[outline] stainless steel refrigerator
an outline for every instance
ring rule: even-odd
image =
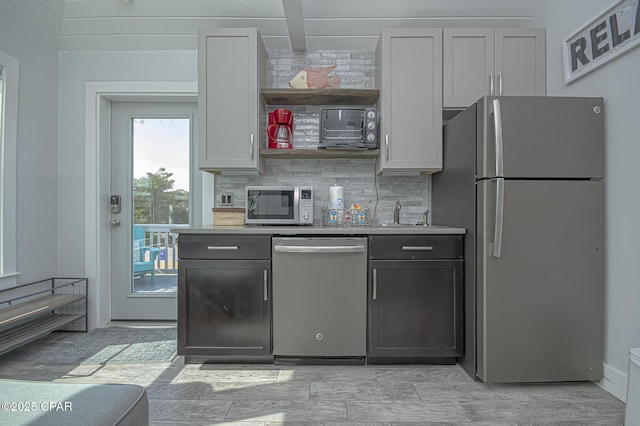
[[[432,176],[432,223],[465,227],[465,349],[459,362],[470,375],[485,382],[536,382],[598,380],[602,378],[604,271],[604,107],[602,98],[534,97],[484,97],[444,125],[443,171]]]

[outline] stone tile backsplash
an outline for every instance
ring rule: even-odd
[[[323,67],[337,65],[332,75],[338,75],[341,80],[341,88],[362,89],[375,89],[375,53],[371,51],[350,51],[330,50],[311,52],[296,52],[285,50],[270,50],[268,54],[267,69],[267,85],[273,88],[289,88],[289,82],[298,72],[308,68]],[[319,128],[320,106],[282,106],[293,111],[294,115],[294,128],[292,143],[294,148],[316,148],[319,141]]]
[[[328,204],[330,186],[336,184],[344,187],[346,206],[355,203],[369,205],[374,214],[374,223],[392,222],[396,201],[400,200],[402,207],[400,217],[401,223],[415,223],[421,220],[428,203],[428,176],[403,177],[375,176],[376,159],[291,159],[267,158],[265,164],[265,174],[261,176],[216,175],[214,186],[216,207],[220,204],[220,193],[230,193],[234,194],[234,205],[245,207],[245,185],[309,185],[314,187],[314,224],[322,225],[322,208]],[[337,65],[334,73],[341,77],[341,88],[375,89],[375,53],[367,51],[342,51],[338,50],[307,52],[296,52],[285,50],[268,50],[267,84],[274,88],[288,88],[289,81],[300,71],[308,67]],[[319,116],[320,106],[284,106],[294,112],[293,148],[316,148],[319,140]]]
[[[328,206],[330,185],[344,186],[345,205],[349,206],[354,203],[370,205],[375,224],[392,222],[396,201],[400,201],[402,205],[400,223],[416,223],[422,219],[422,214],[427,207],[428,193],[428,176],[405,177],[377,176],[375,173],[376,159],[291,159],[267,158],[265,164],[265,172],[263,176],[215,175],[216,206],[220,204],[220,193],[233,193],[234,206],[244,207],[246,202],[245,186],[262,185],[281,185],[314,186],[314,224],[322,225],[322,208]]]
[[[307,68],[323,67],[337,65],[332,75],[338,75],[341,80],[341,88],[366,89],[375,89],[375,51],[357,51],[329,50],[310,52],[297,52],[286,50],[269,50],[267,64],[267,85],[273,88],[289,88],[288,82],[299,72]]]

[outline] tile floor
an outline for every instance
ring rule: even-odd
[[[288,426],[311,425],[341,426],[500,425],[623,425],[625,404],[592,383],[490,385],[474,382],[459,366],[313,366],[184,364],[182,356],[169,363],[119,364],[48,364],[38,361],[38,352],[46,345],[67,345],[83,333],[55,333],[41,340],[0,358],[0,378],[7,378],[61,382],[107,382],[132,383],[145,386],[148,392],[151,424],[155,426],[166,425]]]

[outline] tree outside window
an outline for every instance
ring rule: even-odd
[[[155,173],[147,172],[145,177],[134,178],[133,188],[134,204],[134,223],[139,224],[189,224],[189,192],[182,189],[173,189],[175,180],[171,178],[174,174],[167,171],[164,167],[160,167]]]

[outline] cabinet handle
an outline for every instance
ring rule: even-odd
[[[207,249],[210,250],[238,250],[239,248],[239,246],[208,246]]]
[[[503,86],[502,72],[501,72],[499,73],[498,74],[498,95],[501,96],[502,96]]]
[[[372,287],[373,285],[372,292],[372,299],[375,300],[377,299],[377,270],[375,269],[373,269],[372,274],[373,272],[372,282],[373,280]]]
[[[263,299],[264,301],[268,301],[268,272],[269,271],[265,270],[263,272]]]
[[[387,133],[385,136],[385,142],[386,158],[387,162],[389,159],[389,136]]]
[[[489,93],[492,97],[494,94],[494,77],[493,72],[491,72],[489,77],[490,85],[490,93]]]
[[[254,135],[255,134],[251,133],[250,138],[250,158],[253,159],[254,155]]]
[[[435,248],[432,246],[402,246],[402,250],[405,251],[431,251]]]

